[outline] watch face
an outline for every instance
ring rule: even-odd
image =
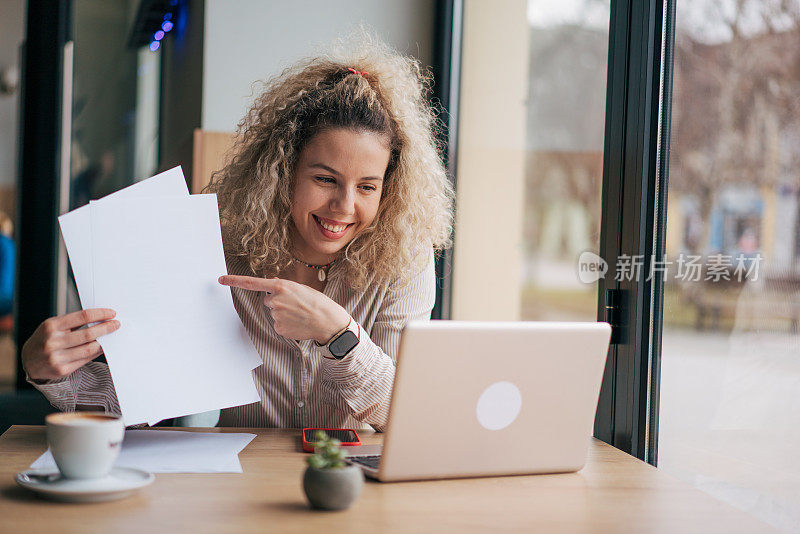
[[[329,344],[329,348],[332,355],[338,359],[342,359],[358,344],[359,340],[355,333],[350,330],[347,330]]]

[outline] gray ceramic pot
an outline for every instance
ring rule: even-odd
[[[307,466],[303,479],[303,486],[307,499],[313,508],[328,510],[340,510],[348,508],[360,494],[363,486],[363,475],[361,469],[353,464],[342,468],[326,469],[319,469]]]

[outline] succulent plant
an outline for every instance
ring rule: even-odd
[[[330,437],[323,431],[320,430],[316,432],[314,446],[315,452],[306,459],[309,466],[318,469],[334,469],[343,468],[348,465],[345,460],[345,452],[341,449],[339,440]]]

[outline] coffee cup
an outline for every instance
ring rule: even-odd
[[[47,441],[52,455],[61,473],[65,478],[78,479],[100,478],[108,475],[119,453],[124,436],[124,423],[120,417],[89,412],[51,413],[45,418]]]

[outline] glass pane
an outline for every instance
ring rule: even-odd
[[[587,272],[583,283],[578,276],[578,257],[596,267],[599,237],[606,79],[610,4],[608,0],[529,0],[525,2],[487,2],[483,0],[465,0],[459,86],[457,176],[457,205],[453,270],[451,319],[477,320],[596,320],[598,272]]]
[[[128,14],[134,13],[131,0],[77,0],[74,4],[74,75],[73,92],[70,206],[71,210],[132,183],[136,91],[137,51],[127,48],[127,36],[131,21]]]
[[[800,461],[795,453],[800,447],[800,336],[800,254],[798,225],[800,204],[800,116],[796,113],[800,88],[800,2],[745,0],[737,2],[699,1],[678,3],[667,234],[667,272],[665,292],[658,467],[776,526],[797,529],[800,524]]]
[[[73,67],[72,140],[70,158],[70,209],[74,209],[147,177],[155,173],[158,141],[159,52],[151,52],[146,46],[138,50],[129,46],[128,37],[139,2],[132,0],[74,0],[73,5]],[[67,290],[67,310],[80,309],[73,279],[70,273]]]
[[[599,243],[609,17],[610,2],[606,0],[529,0],[530,46],[526,146],[526,167],[524,225],[524,259],[521,316],[523,320],[595,320],[597,312],[597,256]]]

